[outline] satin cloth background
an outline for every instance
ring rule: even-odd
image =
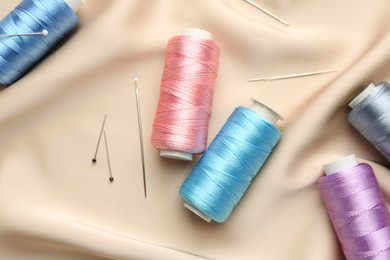
[[[71,36],[18,82],[0,91],[0,259],[191,259],[203,258],[222,259],[344,259],[316,185],[318,178],[323,175],[322,165],[344,155],[355,153],[361,162],[368,162],[373,166],[386,200],[390,204],[390,178],[389,163],[346,122],[347,104],[367,83],[390,79],[390,4],[388,0],[359,1],[352,0],[338,1],[300,0],[254,1],[291,23],[290,27],[284,26],[241,0],[114,0],[87,0],[80,12],[81,24]],[[156,110],[167,41],[185,28],[198,28],[210,31],[221,48],[220,68],[215,91],[213,113],[209,130],[210,143],[234,108],[240,105],[251,106],[251,96],[261,100],[281,113],[286,119],[278,124],[283,134],[282,140],[227,222],[223,224],[206,223],[184,207],[178,189],[199,158],[190,163],[161,158],[150,144],[153,118]],[[144,199],[135,96],[133,82],[135,76],[139,81],[145,147],[148,199]],[[100,147],[96,165],[91,164],[104,114],[108,115],[106,126],[114,183],[109,183],[104,146]],[[340,70],[334,73],[279,81],[248,83],[249,78],[307,72],[334,68]],[[18,4],[17,0],[0,2],[0,16],[4,16]]]

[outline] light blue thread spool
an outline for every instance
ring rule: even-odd
[[[208,222],[212,220],[219,222],[225,222],[230,215],[237,204],[280,139],[281,133],[275,125],[276,121],[283,118],[280,115],[268,107],[255,100],[250,109],[243,107],[237,107],[224,125],[191,173],[187,178],[180,189],[180,193],[186,202],[185,206]]]
[[[9,35],[32,33],[47,31],[47,35],[20,36],[0,37],[0,84],[6,86],[10,85],[19,79],[57,43],[61,40],[73,29],[78,25],[79,19],[75,11],[79,9],[82,4],[82,0],[52,0],[48,1],[42,0],[24,0],[9,14],[5,18],[0,21],[0,35]]]

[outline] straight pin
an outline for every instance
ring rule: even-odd
[[[271,81],[276,80],[293,78],[309,76],[322,74],[334,72],[339,70],[337,69],[330,69],[332,70],[328,70],[312,72],[296,74],[286,75],[282,76],[278,76],[264,77],[260,78],[248,79],[248,82],[263,81]]]
[[[269,11],[262,7],[250,0],[243,0],[246,2],[251,5],[260,10],[274,19],[287,26],[291,26],[290,25],[288,22],[272,13]]]
[[[99,136],[97,145],[94,156],[92,160],[92,163],[96,163],[96,159],[100,143],[101,139],[105,124],[107,116],[106,114],[104,117],[104,118],[101,128]]]
[[[0,34],[0,37],[7,37],[24,36],[32,36],[41,35],[46,36],[50,33],[46,30],[41,31],[43,32],[35,32],[29,33],[13,34]]]
[[[109,170],[109,174],[110,176],[109,181],[112,182],[114,181],[114,179],[112,175],[110,160],[109,153],[108,145],[107,143],[106,132],[107,131],[103,130],[105,143],[106,153],[107,159]]]
[[[140,104],[138,86],[138,80],[136,77],[134,80],[135,91],[137,107],[138,122],[139,132],[140,143],[141,153],[142,166],[143,176],[144,192],[145,198],[147,197],[146,182],[145,164],[144,151],[143,139],[142,128],[142,122],[141,117]]]

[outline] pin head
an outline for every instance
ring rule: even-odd
[[[113,179],[115,178],[111,177],[109,178],[110,182],[113,182],[115,180]]]
[[[46,36],[50,33],[46,30],[43,30],[42,33],[42,35]]]

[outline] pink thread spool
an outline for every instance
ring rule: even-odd
[[[364,163],[358,164],[353,154],[342,158],[324,166],[325,176],[320,178],[318,184],[321,194],[334,228],[342,247],[344,254],[348,260],[366,259],[367,260],[380,260],[390,259],[390,215],[383,198],[382,194],[371,166]]]
[[[171,38],[168,43],[164,72],[162,77],[159,102],[153,125],[153,131],[151,140],[152,144],[155,148],[160,149],[160,156],[181,160],[192,161],[193,155],[202,153],[206,150],[207,142],[208,126],[211,115],[212,101],[214,89],[218,68],[220,50],[217,44],[211,40],[212,36],[209,32],[197,29],[187,29],[182,31],[182,35]]]

